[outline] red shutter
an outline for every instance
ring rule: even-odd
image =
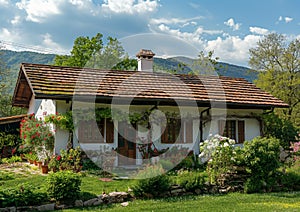
[[[245,122],[243,121],[238,121],[238,143],[243,143],[245,140]]]
[[[106,119],[106,143],[114,143],[114,124],[112,120],[110,120]]]
[[[186,130],[185,129],[186,137],[186,143],[193,143],[193,120],[187,120],[185,123],[185,128]]]
[[[166,125],[165,129],[162,125],[161,130],[161,143],[167,143],[168,141],[168,124],[170,123],[166,123],[167,127]]]

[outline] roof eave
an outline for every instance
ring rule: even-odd
[[[253,104],[249,103],[236,103],[205,101],[198,101],[178,99],[178,100],[163,98],[141,98],[138,97],[133,99],[130,103],[132,105],[141,105],[158,104],[162,106],[174,106],[178,105],[183,106],[195,106],[195,102],[198,107],[205,107],[212,106],[216,108],[222,108],[226,107],[228,109],[264,109],[266,110],[274,108],[287,108],[290,106],[287,104],[261,104],[257,103]],[[48,99],[61,100],[70,101],[93,102],[110,104],[113,102],[117,104],[124,105],[128,104],[128,97],[120,97],[100,96],[80,95],[72,96],[74,95],[52,94],[37,94],[35,98],[38,99]]]

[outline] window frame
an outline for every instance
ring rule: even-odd
[[[236,144],[243,144],[245,140],[245,120],[237,119],[228,119],[226,120],[218,120],[218,130],[220,135],[233,139],[238,143]],[[231,128],[231,130],[227,127],[230,126]],[[231,133],[234,131],[234,134]],[[234,125],[234,129],[232,129],[233,127]]]
[[[95,124],[95,120],[87,121],[80,121],[78,129],[78,135],[79,143],[101,143],[99,144],[105,143],[110,144],[114,144],[114,132],[115,130],[114,125],[110,119],[104,118],[106,119],[102,119]],[[102,137],[99,136],[99,132],[96,130],[99,130],[102,135]]]
[[[181,127],[182,123],[182,119],[173,118],[169,118],[168,122],[166,127],[161,127],[161,144],[172,144],[176,143],[183,144],[189,144],[193,143],[194,137],[193,132],[194,134],[194,130],[193,128],[194,126],[193,119],[184,119],[183,122],[183,127]],[[191,135],[187,136],[189,132]]]

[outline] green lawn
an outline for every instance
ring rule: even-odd
[[[98,211],[102,209],[107,212],[114,211],[128,211],[132,212],[147,211],[186,211],[190,212],[195,211],[269,211],[300,211],[300,192],[294,192],[292,193],[280,193],[258,194],[243,194],[235,193],[219,196],[218,195],[192,196],[173,198],[169,198],[157,200],[136,200],[129,203],[129,206],[123,207],[119,204],[115,204],[104,208],[100,207],[86,208],[82,208],[63,210],[66,212],[91,211]]]
[[[99,207],[89,208],[80,208],[65,210],[66,212],[87,211],[98,211],[101,209],[105,209],[105,211],[161,211],[214,211],[300,211],[300,192],[296,192],[290,193],[287,192],[283,193],[253,194],[246,194],[234,193],[226,195],[209,195],[191,196],[153,200],[136,200],[129,203],[129,206],[123,207],[119,204],[115,204],[107,206],[104,208]],[[44,189],[45,182],[47,175],[41,175],[36,172],[32,175],[37,168],[30,166],[27,170],[22,169],[21,171],[16,167],[5,169],[1,166],[0,173],[0,189],[19,186],[23,183],[29,184],[36,188]],[[131,188],[135,180],[114,180],[110,182],[104,182],[100,176],[92,175],[83,175],[81,190],[84,193],[101,194],[104,190],[106,193],[114,191],[127,191],[130,186]],[[33,172],[29,171],[33,168]]]

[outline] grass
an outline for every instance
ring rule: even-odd
[[[127,191],[131,187],[134,182],[133,180],[115,180],[108,182],[101,181],[101,176],[83,174],[82,180],[81,191],[84,192],[88,192],[97,195],[101,194],[104,192],[108,193],[114,191]],[[24,174],[23,170],[16,173],[14,167],[9,169],[0,169],[0,188],[10,188],[18,186],[22,184],[29,184],[37,188],[40,187],[43,191],[47,175],[33,174]],[[34,166],[30,166],[31,169],[38,169]]]
[[[233,193],[226,195],[215,195],[193,196],[160,199],[156,200],[136,200],[129,203],[129,206],[123,208],[120,204],[116,204],[105,207],[100,207],[80,208],[64,210],[66,212],[91,211],[98,211],[102,209],[106,212],[115,211],[128,211],[132,212],[147,211],[187,211],[191,212],[196,211],[269,211],[300,211],[300,192],[294,192],[292,193],[280,193],[258,194],[247,194]]]
[[[284,192],[280,193],[256,194],[247,194],[233,193],[226,195],[211,195],[189,196],[171,198],[148,200],[135,200],[129,203],[129,206],[123,207],[119,204],[114,204],[100,207],[82,208],[78,208],[63,210],[67,212],[88,211],[98,211],[102,209],[106,211],[165,211],[163,212],[172,211],[244,211],[300,211],[300,192]],[[101,181],[101,176],[93,175],[87,175],[83,174],[81,190],[88,198],[88,194],[93,194],[97,195],[103,192],[108,193],[114,191],[126,191],[134,184],[134,180],[115,180],[108,182]],[[27,183],[37,188],[40,187],[43,191],[47,175],[39,175],[33,170],[32,174],[21,172],[16,172],[16,168],[12,168],[8,169],[0,169],[0,188],[16,187],[23,183]],[[30,167],[34,169],[36,167]]]

